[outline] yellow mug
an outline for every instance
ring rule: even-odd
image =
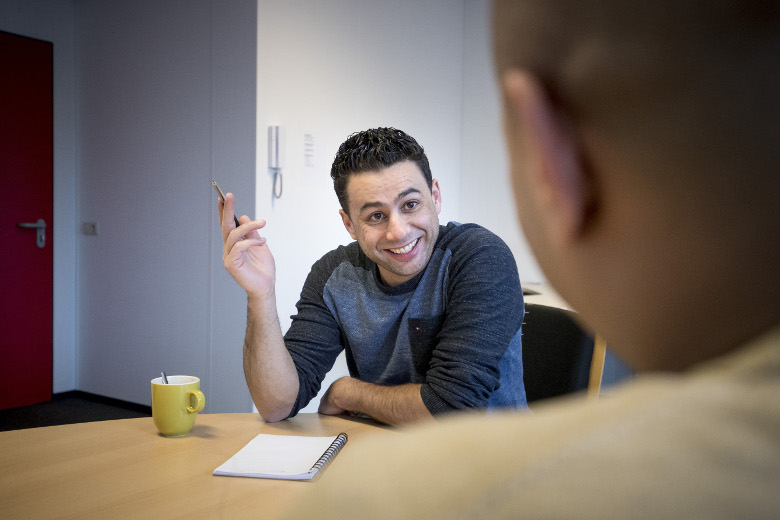
[[[167,377],[168,384],[164,384],[161,376],[151,380],[152,413],[154,423],[160,433],[164,436],[181,436],[187,434],[193,426],[197,415],[205,407],[205,397],[199,388],[199,377],[177,375]]]

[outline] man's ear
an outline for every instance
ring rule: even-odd
[[[508,132],[510,155],[514,161],[522,161],[524,182],[521,189],[531,190],[522,197],[535,205],[535,212],[549,237],[561,243],[567,243],[576,238],[584,231],[592,202],[590,181],[586,167],[581,163],[579,145],[568,121],[555,108],[538,78],[525,70],[511,69],[502,74],[502,85],[506,107],[507,128],[515,129]],[[513,163],[512,168],[515,175],[520,167]]]
[[[357,236],[354,231],[353,223],[348,215],[343,209],[339,209],[339,213],[342,219],[343,224],[353,240],[357,240]]]
[[[432,181],[431,192],[434,205],[437,214],[440,214],[441,210],[441,193],[438,181],[435,177]]]

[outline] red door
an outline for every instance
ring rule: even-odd
[[[53,258],[52,251],[53,197],[53,101],[52,43],[0,32],[0,163],[0,280],[0,410],[51,400],[53,363],[52,356]]]

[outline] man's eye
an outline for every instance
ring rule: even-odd
[[[407,210],[411,210],[418,206],[420,201],[412,200],[405,203],[405,207]]]
[[[383,219],[383,214],[379,212],[375,212],[377,213],[373,213],[368,216],[368,221],[371,222],[377,222]]]

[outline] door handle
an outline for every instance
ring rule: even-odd
[[[46,224],[44,220],[39,218],[36,222],[32,223],[17,223],[17,227],[22,228],[32,228],[36,229],[36,243],[37,247],[42,248],[45,246],[46,240],[46,233],[45,235]]]

